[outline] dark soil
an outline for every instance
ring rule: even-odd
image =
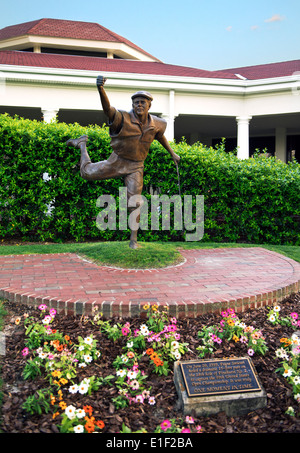
[[[267,407],[252,412],[244,416],[230,417],[223,413],[207,417],[195,417],[195,425],[200,424],[204,433],[300,433],[299,405],[292,395],[291,388],[284,377],[274,371],[280,366],[274,351],[281,346],[279,338],[292,336],[292,328],[271,325],[266,321],[267,309],[257,309],[238,314],[239,320],[262,330],[267,342],[269,350],[264,356],[253,355],[252,361],[267,395]],[[29,396],[48,385],[42,377],[32,380],[23,381],[22,374],[26,361],[21,352],[24,347],[24,326],[14,324],[15,318],[26,313],[36,313],[37,309],[6,302],[4,305],[7,312],[5,323],[6,353],[2,358],[1,371],[3,383],[2,389],[3,395],[0,428],[1,433],[58,433],[57,421],[52,419],[52,414],[30,415],[22,409],[22,405]],[[112,403],[112,398],[117,396],[117,389],[113,386],[102,386],[97,392],[93,392],[91,396],[73,395],[65,391],[64,402],[80,407],[87,405],[93,406],[95,419],[102,419],[105,424],[104,433],[118,433],[124,423],[133,431],[145,428],[148,433],[153,433],[155,429],[163,420],[175,418],[180,419],[184,418],[181,412],[176,409],[177,396],[172,373],[167,376],[159,376],[151,371],[147,357],[140,364],[148,376],[147,384],[152,387],[151,393],[156,399],[156,405],[142,404],[134,404],[124,409],[116,409]],[[56,315],[55,326],[60,332],[68,335],[76,341],[79,335],[83,337],[93,334],[98,340],[98,347],[101,351],[101,359],[88,366],[88,376],[116,374],[116,370],[112,366],[113,359],[122,352],[123,338],[115,343],[99,332],[99,327],[93,325],[80,316],[72,316]],[[217,324],[222,316],[209,314],[196,319],[186,319],[178,320],[178,331],[181,335],[181,341],[188,342],[191,352],[184,354],[184,360],[197,359],[196,347],[200,344],[197,333],[203,325]],[[246,356],[246,350],[238,343],[224,342],[212,357],[217,358]],[[287,316],[294,311],[299,313],[300,301],[300,292],[280,303],[282,315]],[[291,406],[297,415],[293,417],[285,414],[286,409]],[[137,326],[142,322],[139,318],[129,322]],[[78,376],[80,380],[87,372],[83,369]]]

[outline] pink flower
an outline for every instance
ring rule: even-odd
[[[194,422],[194,421],[193,417],[189,416],[186,416],[186,420],[185,418],[186,423],[193,424]]]
[[[29,350],[27,346],[26,349],[25,347],[22,351],[22,355],[24,356],[27,356],[29,354]]]
[[[39,310],[44,311],[48,308],[47,307],[45,304],[41,304],[38,308]]]
[[[186,428],[185,428],[181,430],[181,433],[190,433],[191,432],[190,429]]]
[[[169,428],[171,427],[171,422],[168,420],[164,420],[160,425],[162,430],[165,431]]]
[[[142,395],[137,395],[135,399],[138,404],[138,402],[143,403],[144,401],[144,399]]]
[[[253,349],[249,349],[248,351],[248,355],[251,356],[255,355],[254,354],[254,350]]]
[[[175,332],[177,329],[176,325],[172,325],[172,324],[168,326],[168,332]]]
[[[52,308],[52,309],[49,310],[49,315],[54,318],[57,312],[56,310]]]
[[[125,337],[126,336],[129,334],[129,329],[128,328],[124,326],[122,329],[122,333]]]
[[[294,320],[298,319],[298,314],[296,312],[292,312],[290,315]]]

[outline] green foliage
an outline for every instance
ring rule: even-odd
[[[54,123],[50,124],[0,115],[0,153],[1,157],[0,178],[0,209],[1,213],[0,238],[19,238],[26,240],[60,242],[67,240],[83,241],[89,239],[122,241],[129,238],[129,230],[99,230],[96,225],[96,218],[101,209],[96,207],[96,200],[101,195],[112,194],[118,202],[119,187],[123,187],[123,179],[90,182],[82,179],[79,170],[80,151],[76,149],[66,147],[65,140],[85,134],[89,136],[88,149],[93,162],[105,159],[111,154],[110,138],[106,127],[93,126],[83,127],[77,124]],[[198,143],[190,147],[184,142],[172,144],[173,150],[182,157],[179,166],[182,195],[192,195],[194,202],[196,195],[203,195],[205,224],[203,242],[242,242],[300,245],[300,165],[295,162],[285,164],[275,158],[256,157],[241,161],[232,153],[226,153],[223,145],[215,149],[206,147]],[[178,194],[178,182],[176,168],[170,156],[159,143],[155,141],[145,162],[143,195],[150,201],[150,186],[169,196]],[[174,229],[173,213],[171,208],[171,231],[162,229],[160,219],[160,230],[151,231],[149,219],[149,230],[140,230],[139,241],[184,241],[184,232]],[[49,180],[42,179],[45,172],[50,176]]]
[[[41,389],[43,390],[38,390],[34,395],[30,395],[26,400],[22,406],[24,410],[32,415],[36,414],[41,415],[42,413],[46,413],[47,414],[50,410],[50,401],[51,393],[50,389]]]

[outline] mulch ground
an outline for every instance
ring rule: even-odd
[[[273,326],[266,322],[267,309],[257,309],[238,314],[239,320],[263,330],[269,349],[265,356],[253,355],[252,360],[267,395],[267,407],[255,411],[243,416],[231,417],[223,413],[207,417],[195,417],[195,425],[200,424],[204,433],[300,433],[300,418],[284,414],[291,405],[299,415],[299,405],[293,397],[290,386],[284,377],[274,371],[280,366],[275,356],[275,350],[280,347],[280,338],[292,336],[293,330],[279,325]],[[0,425],[1,433],[59,433],[58,428],[50,413],[39,415],[30,415],[21,408],[26,398],[47,385],[43,378],[23,381],[22,374],[26,361],[21,352],[24,347],[24,326],[14,324],[15,318],[26,312],[30,314],[38,310],[5,301],[7,314],[5,323],[6,353],[1,357],[2,390],[3,396]],[[116,409],[112,403],[112,398],[117,396],[117,389],[113,386],[102,386],[97,392],[93,392],[91,396],[73,395],[66,392],[63,400],[80,408],[87,404],[93,406],[95,418],[103,420],[105,424],[104,433],[119,433],[123,423],[133,431],[145,428],[148,433],[153,433],[156,427],[165,419],[180,419],[184,418],[181,412],[176,409],[177,396],[172,373],[167,376],[159,376],[150,371],[148,359],[141,360],[140,366],[148,375],[147,384],[152,387],[151,392],[156,398],[156,405],[134,404],[124,409]],[[75,340],[79,335],[83,337],[93,334],[98,341],[98,347],[101,351],[101,359],[88,367],[88,377],[94,374],[106,376],[117,372],[112,365],[114,358],[121,354],[125,339],[121,339],[114,343],[99,332],[99,327],[93,325],[80,316],[57,315],[55,319],[55,327]],[[184,360],[197,359],[196,348],[199,344],[197,333],[203,326],[219,323],[221,315],[209,314],[196,319],[188,319],[178,320],[178,330],[182,341],[188,342],[191,352],[185,353]],[[212,358],[221,358],[245,356],[245,350],[238,343],[224,342],[214,354]],[[294,311],[299,312],[300,300],[300,292],[288,298],[281,303],[281,314],[287,316]],[[130,319],[131,325],[140,325],[141,319]],[[83,378],[86,372],[83,368],[78,377]]]

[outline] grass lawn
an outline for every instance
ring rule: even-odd
[[[98,242],[86,243],[40,244],[42,243],[32,244],[4,245],[0,247],[0,255],[30,254],[61,253],[74,253],[92,260],[100,264],[109,265],[126,268],[160,268],[180,263],[182,260],[180,249],[239,247],[255,247],[259,246],[279,253],[300,262],[300,246],[275,245],[263,244],[264,245],[250,244],[224,243],[181,242],[139,242],[139,248],[135,250],[130,249],[126,240],[122,242]]]

